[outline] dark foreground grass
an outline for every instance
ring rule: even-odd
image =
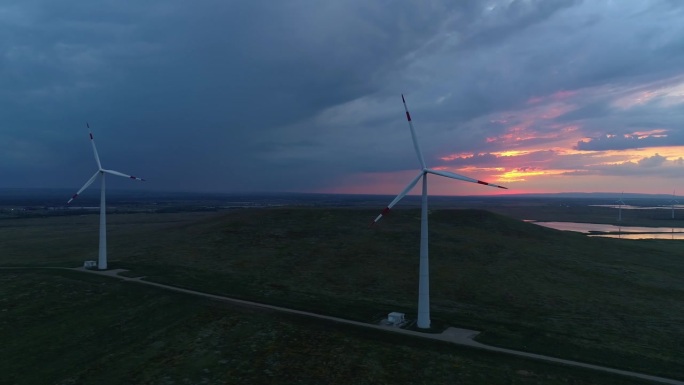
[[[643,382],[606,374],[526,360],[381,332],[219,303],[82,273],[53,270],[0,270],[0,364],[2,384],[257,384],[261,383],[338,384],[412,383],[421,384],[447,383],[454,384],[637,384]]]
[[[552,230],[478,210],[435,210],[430,214],[431,289],[434,324],[466,327],[483,331],[481,342],[669,377],[683,378],[684,314],[684,243],[589,238],[579,234]],[[110,266],[131,269],[130,275],[146,275],[146,279],[200,290],[370,322],[393,310],[415,313],[417,292],[419,210],[398,210],[370,230],[367,223],[378,213],[372,210],[328,209],[277,209],[269,210],[246,210],[217,215],[127,215],[110,217]],[[66,254],[49,227],[41,227],[48,234],[44,241],[32,237],[31,253],[25,251],[8,221],[0,234],[11,242],[0,243],[0,259],[15,264],[79,264],[86,258],[94,259],[97,248],[96,215],[78,231],[60,227],[53,232],[92,238],[87,245],[74,243]]]

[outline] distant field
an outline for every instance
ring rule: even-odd
[[[434,328],[448,325],[483,330],[482,342],[625,369],[684,379],[684,331],[681,327],[684,321],[684,243],[675,241],[631,241],[589,238],[579,234],[555,231],[480,210],[433,210],[430,216],[431,288]],[[396,210],[373,229],[367,226],[378,210],[356,209],[247,209],[218,213],[110,215],[110,267],[130,269],[132,275],[145,275],[149,280],[370,322],[393,310],[415,313],[417,290],[419,210]],[[29,265],[76,266],[86,259],[97,259],[97,215],[74,217],[0,220],[0,265]],[[528,208],[511,216],[523,217],[534,210]]]
[[[672,211],[666,208],[656,209],[622,209],[622,220],[618,222],[618,208],[589,206],[583,201],[567,204],[542,201],[535,204],[521,205],[514,202],[503,205],[498,205],[487,207],[488,210],[519,219],[532,219],[540,221],[558,221],[588,223],[598,223],[628,226],[673,227],[684,227],[684,210],[676,210],[674,219],[672,219]]]

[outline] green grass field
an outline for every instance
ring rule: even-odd
[[[480,210],[434,210],[430,216],[431,288],[433,324],[437,327],[450,325],[482,330],[481,342],[684,380],[683,358],[684,284],[684,243],[673,241],[631,241],[595,238],[544,228]],[[226,213],[144,214],[110,215],[109,249],[110,267],[131,269],[130,275],[144,275],[150,280],[215,293],[370,322],[393,310],[415,313],[417,291],[419,210],[397,210],[373,229],[367,226],[377,211],[329,208],[241,210]],[[73,217],[39,218],[0,221],[0,265],[79,266],[86,259],[97,259],[97,215]]]

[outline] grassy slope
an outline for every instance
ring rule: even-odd
[[[457,325],[483,330],[482,341],[520,349],[684,379],[684,370],[680,366],[684,336],[680,327],[684,314],[682,275],[684,264],[678,257],[684,247],[678,242],[640,242],[609,239],[591,239],[578,234],[559,232],[477,210],[436,210],[430,216],[433,323],[440,325]],[[399,210],[369,231],[367,224],[376,211],[323,209],[277,209],[273,210],[246,210],[221,216],[197,216],[197,222],[182,222],[182,216],[112,216],[110,239],[111,267],[125,267],[152,280],[368,321],[394,310],[415,312],[417,279],[419,211]],[[81,229],[74,235],[90,239],[88,245],[75,243],[68,253],[50,246],[63,239],[51,233],[74,231],[45,229],[47,240],[32,246],[31,253],[24,251],[11,226],[7,226],[0,252],[11,263],[76,264],[97,251],[93,229],[86,235]],[[96,217],[79,217],[95,223]]]
[[[52,270],[0,270],[0,340],[4,341],[0,354],[0,369],[3,384],[121,384],[250,383],[349,384],[395,383],[540,384],[568,383],[577,384],[636,384],[640,382],[594,372],[556,366],[500,355],[459,348],[443,344],[273,313],[229,306],[192,297],[80,273]]]

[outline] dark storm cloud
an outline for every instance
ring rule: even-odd
[[[513,0],[506,2],[492,2],[485,6],[485,14],[470,20],[464,20],[470,23],[460,33],[461,47],[465,48],[480,49],[484,46],[491,44],[500,44],[505,37],[515,34],[528,27],[549,18],[561,9],[581,4],[581,0],[548,1],[544,0]]]
[[[6,177],[0,187],[21,186],[79,187],[95,168],[84,124],[90,120],[105,166],[125,172],[144,174],[151,189],[247,191],[304,191],[331,187],[343,176],[359,172],[383,172],[413,169],[418,167],[399,96],[405,92],[427,161],[436,166],[444,156],[460,152],[485,153],[505,149],[505,142],[487,142],[487,138],[504,136],[511,125],[496,122],[491,116],[527,109],[531,98],[553,99],[559,90],[602,90],[604,96],[587,91],[573,111],[533,126],[535,137],[527,138],[523,145],[546,145],[558,123],[582,122],[590,138],[612,133],[632,133],[643,127],[669,129],[669,139],[676,137],[672,107],[656,103],[621,111],[611,103],[617,96],[604,90],[661,81],[678,74],[684,63],[682,8],[675,2],[635,2],[629,6],[605,2],[521,0],[400,2],[334,1],[243,2],[199,1],[103,2],[29,0],[3,3],[0,8],[0,171]]]
[[[312,180],[286,179],[294,166],[303,167],[297,159],[282,160],[276,155],[261,157],[254,152],[270,134],[277,140],[277,130],[308,120],[323,110],[385,89],[389,77],[400,75],[411,59],[406,57],[459,20],[477,21],[483,6],[477,1],[462,2],[456,8],[449,3],[406,4],[400,8],[389,3],[347,2],[312,5],[308,2],[230,2],[206,1],[190,5],[185,2],[129,3],[46,2],[36,1],[2,6],[8,23],[4,24],[2,45],[5,61],[1,97],[9,105],[2,117],[11,123],[2,135],[11,138],[26,138],[26,125],[34,130],[31,136],[39,142],[74,149],[83,142],[70,139],[86,119],[93,120],[100,147],[125,168],[142,166],[172,186],[175,174],[182,174],[189,187],[217,188],[292,189],[312,187]],[[214,181],[210,172],[219,166],[243,182],[248,174],[259,172],[264,183],[251,186]],[[318,163],[342,162],[343,158],[315,160],[307,156],[307,148],[291,147],[285,151],[299,150],[313,170]],[[510,19],[532,20],[535,16],[514,3],[508,7],[520,15]],[[78,156],[63,156],[57,163],[67,167],[84,155],[80,150]],[[299,133],[291,132],[280,148],[308,137],[294,138]],[[489,28],[470,24],[474,37]],[[115,154],[125,150],[127,158]]]
[[[336,143],[342,150],[329,148],[319,157],[313,157],[318,165],[327,161],[326,168],[343,172],[366,171],[401,170],[415,167],[415,158],[399,98],[399,94],[408,88],[407,101],[414,117],[414,121],[420,132],[419,137],[427,162],[434,165],[442,154],[435,146],[441,144],[436,138],[444,139],[441,143],[445,143],[450,139],[443,130],[449,129],[468,117],[460,117],[459,104],[439,105],[439,97],[412,93],[411,89],[424,89],[422,75],[414,77],[410,68],[425,56],[440,55],[443,50],[460,49],[460,43],[456,42],[456,47],[449,47],[449,36],[460,36],[459,28],[472,30],[473,37],[491,28],[478,17],[484,12],[483,8],[470,5],[445,16],[442,29],[418,49],[406,52],[397,65],[406,66],[402,71],[393,70],[388,73],[398,78],[387,80],[380,91],[334,107],[329,111],[325,111],[310,121],[291,127],[286,127],[288,136],[297,131],[302,136],[319,138],[322,144]],[[521,30],[540,19],[536,2],[527,2],[529,12],[537,17],[520,16],[521,22],[513,11],[507,23],[515,21]],[[460,107],[478,116],[478,104],[473,102]],[[366,158],[348,158],[347,154],[355,151],[372,155]],[[554,2],[554,10],[561,9],[573,2]],[[510,31],[501,28],[500,36],[503,40]],[[502,7],[499,18],[504,17],[508,8]],[[281,155],[289,158],[292,151],[285,150]],[[460,138],[451,135],[451,141],[458,143]],[[458,94],[468,94],[467,89]],[[434,86],[439,86],[439,80],[435,81]],[[397,85],[412,85],[405,88]],[[545,12],[550,12],[548,8],[544,8]],[[387,96],[387,90],[393,91]],[[454,80],[449,78],[447,84]],[[327,130],[320,129],[327,126]],[[517,3],[510,6],[516,7]]]
[[[264,182],[251,188],[297,189],[297,182],[310,183],[306,180],[294,180],[288,187],[278,183],[278,176],[289,173],[293,164],[286,162],[273,163],[252,156],[272,131],[312,116],[321,110],[379,90],[383,75],[395,69],[402,56],[415,49],[436,32],[453,11],[437,2],[432,6],[388,8],[386,4],[362,2],[313,6],[307,2],[254,2],[244,3],[202,2],[191,6],[184,2],[162,2],[152,5],[109,3],[104,6],[74,1],[55,3],[18,3],[11,7],[11,22],[5,25],[2,43],[4,55],[2,98],[10,108],[4,109],[3,118],[10,123],[3,134],[9,139],[26,138],[27,125],[32,126],[34,140],[59,146],[69,143],[62,134],[82,134],[76,127],[93,120],[100,146],[110,155],[123,148],[133,157],[121,167],[147,164],[150,173],[162,175],[172,185],[173,174],[182,174],[190,186],[248,189],[248,185],[220,182],[214,187],[210,171],[221,165],[227,174],[259,173]],[[116,131],[116,135],[98,135],[97,128]],[[77,160],[59,159],[66,164]],[[298,148],[306,158],[306,148]]]

